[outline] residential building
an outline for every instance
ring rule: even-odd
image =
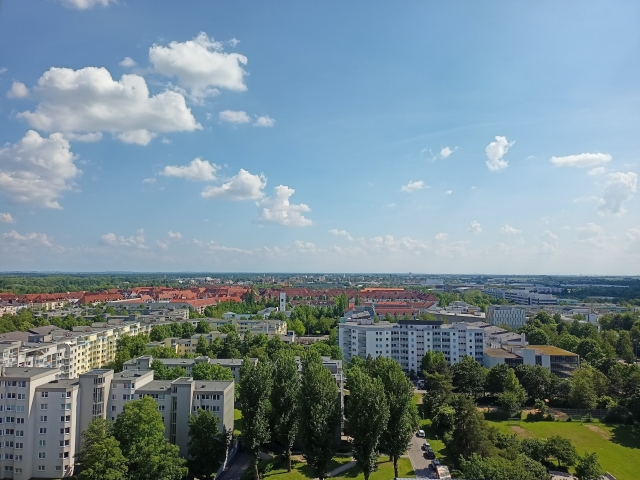
[[[484,353],[484,366],[488,368],[501,363],[505,363],[514,368],[519,365],[539,365],[548,369],[552,373],[561,378],[565,378],[570,377],[574,370],[580,367],[580,359],[579,355],[573,353],[554,346],[529,345],[519,347],[487,348]]]
[[[482,293],[510,301],[516,304],[525,305],[556,305],[558,302],[556,296],[548,294],[535,293],[527,289],[512,289],[486,288]]]
[[[486,311],[486,321],[492,325],[505,325],[514,330],[515,330],[524,325],[526,322],[525,310],[521,307],[506,305],[490,305]]]

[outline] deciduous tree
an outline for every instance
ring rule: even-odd
[[[453,385],[458,393],[469,395],[478,396],[483,395],[486,376],[486,369],[470,356],[464,356],[461,361],[451,367],[453,381]]]
[[[300,391],[300,380],[297,361],[292,351],[285,349],[277,349],[273,355],[275,371],[271,399],[273,423],[276,436],[285,447],[289,473],[291,470],[291,450],[297,434],[298,426]]]
[[[597,454],[595,452],[590,454],[586,454],[579,459],[576,468],[576,474],[579,480],[600,480],[604,474],[604,473],[599,463]]]
[[[111,424],[108,420],[100,418],[96,418],[89,424],[88,429],[81,433],[81,447],[77,457],[77,461],[80,465],[81,469],[81,474],[77,477],[81,480],[125,480],[127,472],[127,461],[123,455],[118,442],[113,436],[111,430]]]
[[[196,415],[191,415],[188,422],[189,428],[189,440],[187,445],[189,457],[190,468],[193,473],[204,478],[213,478],[219,467],[225,460],[232,436],[232,430],[224,431],[219,428],[219,419],[215,414],[208,410],[199,409]]]

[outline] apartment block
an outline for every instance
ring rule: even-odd
[[[505,363],[514,368],[520,365],[539,365],[547,369],[552,373],[561,378],[566,378],[570,377],[575,369],[579,368],[580,364],[580,357],[576,354],[559,348],[554,346],[529,345],[527,346],[505,346],[502,348],[489,348],[485,350],[484,357],[484,365],[488,368],[501,363]]]
[[[364,358],[381,356],[392,358],[400,363],[404,371],[419,371],[422,358],[427,351],[441,351],[450,365],[457,363],[466,355],[471,356],[481,363],[483,359],[483,329],[473,324],[465,323],[445,324],[441,321],[402,320],[396,323],[384,322],[374,323],[369,320],[350,322],[346,321],[339,324],[339,344],[343,352],[345,363],[355,356]]]
[[[491,305],[487,308],[486,315],[486,321],[492,325],[506,325],[514,330],[522,326],[526,323],[525,308],[506,305]]]

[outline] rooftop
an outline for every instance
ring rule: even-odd
[[[557,356],[579,356],[572,352],[558,348],[558,347],[547,345],[530,345],[524,348],[534,350],[537,352],[548,355]]]
[[[32,380],[48,375],[58,373],[61,371],[57,368],[35,368],[13,367],[5,367],[3,377],[20,378],[28,378]]]
[[[497,348],[488,348],[484,350],[485,354],[491,357],[498,358],[519,358],[518,356],[506,350]]]

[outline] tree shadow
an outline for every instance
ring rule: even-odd
[[[622,446],[636,449],[640,448],[640,428],[636,426],[630,425],[614,424],[616,425],[609,425],[612,429],[612,436],[611,441]]]

